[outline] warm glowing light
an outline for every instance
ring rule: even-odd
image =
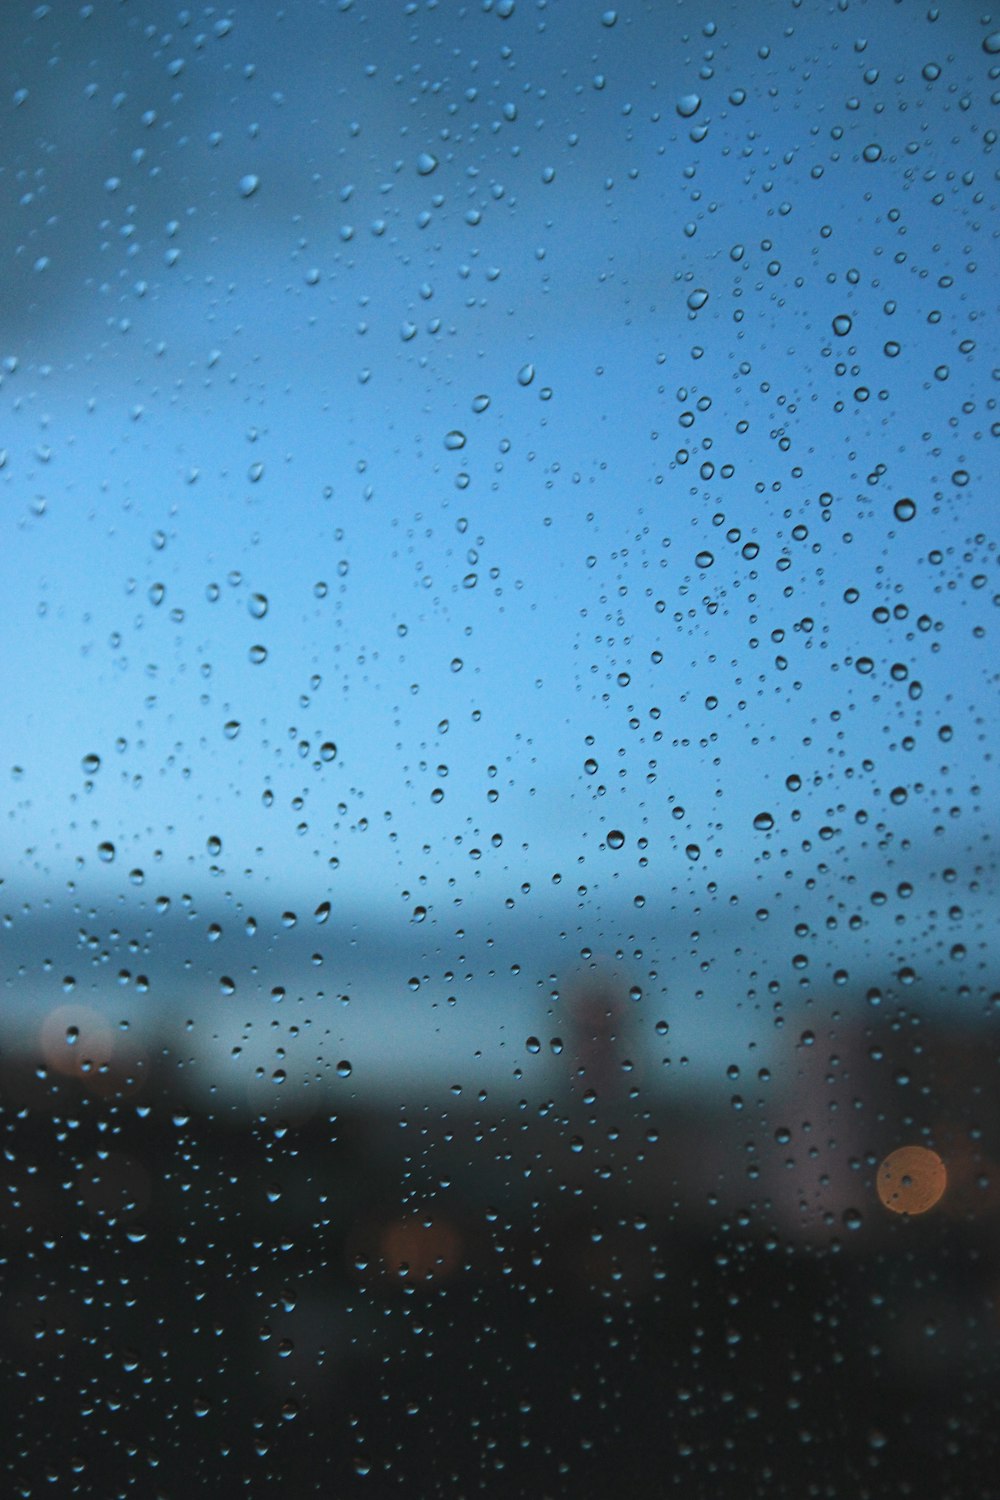
[[[86,1077],[109,1063],[115,1048],[115,1039],[110,1026],[99,1013],[87,1006],[72,1004],[59,1007],[48,1014],[41,1027],[40,1040],[42,1054],[50,1067],[67,1076]]]
[[[380,1250],[387,1270],[391,1275],[408,1277],[411,1281],[444,1280],[454,1272],[459,1262],[461,1251],[461,1239],[456,1229],[444,1221],[419,1220],[414,1218],[393,1222],[386,1226],[381,1235]]]
[[[892,1212],[917,1215],[927,1212],[939,1202],[947,1186],[948,1176],[944,1163],[934,1151],[920,1146],[907,1146],[897,1149],[888,1155],[879,1167],[877,1177],[877,1190],[881,1203]]]

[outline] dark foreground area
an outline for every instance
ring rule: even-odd
[[[184,1068],[141,1062],[120,1074],[8,1062],[3,1072],[3,1494],[176,1497],[209,1491],[296,1496],[812,1496],[996,1497],[1000,1397],[1000,1226],[990,1164],[998,1136],[991,1056],[980,1040],[906,1044],[934,1062],[934,1130],[897,1108],[863,1068],[901,1042],[867,1035],[841,1085],[798,1068],[794,1087],[746,1125],[743,1110],[645,1103],[637,1088],[502,1105],[456,1097],[453,1109],[303,1109],[241,1112],[183,1091]],[[934,1213],[888,1213],[872,1188],[879,1153],[915,1137],[937,1147],[949,1165],[949,1191]],[[861,1078],[868,1122],[826,1137],[804,1113],[846,1105]],[[877,1150],[847,1155],[864,1135]]]
[[[814,1148],[793,1129],[761,1132],[707,1110],[651,1108],[625,1093],[606,1106],[574,1096],[494,1110],[486,1098],[445,1111],[241,1114],[184,1096],[177,1067],[136,1080],[68,1077],[9,1063],[3,1077],[6,1166],[2,1222],[3,1494],[181,1497],[191,1493],[390,1496],[930,1496],[978,1500],[998,1494],[996,1422],[1000,1411],[1000,1232],[987,1170],[996,1110],[965,1066],[950,1097],[939,1078],[935,1099],[955,1105],[935,1137],[953,1177],[939,1210],[916,1217],[887,1213],[872,1192],[872,1157],[858,1159],[858,1208],[811,1211],[801,1186],[784,1203],[776,1187],[782,1175],[797,1184]],[[876,1107],[875,1120],[890,1148],[908,1123]]]

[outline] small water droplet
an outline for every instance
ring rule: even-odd
[[[417,171],[421,176],[429,176],[435,171],[439,163],[438,158],[429,152],[423,151],[418,155],[416,163]]]
[[[703,288],[697,288],[690,293],[687,298],[687,305],[690,310],[695,311],[699,310],[706,304],[709,299],[709,292]]]
[[[905,497],[898,499],[894,506],[894,514],[897,520],[904,523],[913,519],[916,514],[917,507],[914,501],[910,498]]]
[[[685,119],[693,117],[701,107],[701,97],[696,93],[692,92],[683,95],[677,100],[676,111],[679,116]]]
[[[772,830],[774,826],[774,820],[772,815],[768,812],[764,811],[759,813],[754,817],[753,824],[754,829],[759,832],[766,832]]]
[[[104,841],[98,845],[98,855],[102,862],[109,863],[113,861],[116,853],[114,844],[109,841]]]
[[[845,314],[841,314],[834,317],[832,324],[835,334],[839,337],[844,337],[848,335],[852,328],[852,320],[850,316]]]
[[[345,1079],[351,1076],[353,1071],[351,1062],[347,1060],[342,1060],[337,1063],[336,1069],[338,1076]]]
[[[239,186],[240,195],[245,199],[249,198],[257,192],[260,184],[260,180],[258,176],[254,174],[246,174],[240,179]]]
[[[261,619],[265,617],[268,611],[269,605],[267,597],[260,593],[254,593],[249,597],[247,608],[252,617],[256,619]]]
[[[607,843],[609,847],[614,850],[619,850],[625,845],[625,834],[620,830],[611,830],[607,835]]]
[[[454,429],[446,434],[444,442],[445,448],[451,451],[456,451],[464,448],[467,440],[465,434],[458,429]]]
[[[525,363],[519,370],[517,376],[518,383],[523,387],[530,386],[535,376],[535,366],[531,363]]]

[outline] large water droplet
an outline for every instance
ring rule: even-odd
[[[246,199],[254,195],[258,189],[260,184],[260,180],[258,176],[254,174],[246,174],[240,179],[239,186],[239,191],[242,198]]]
[[[701,106],[701,97],[696,93],[692,92],[683,95],[676,101],[676,112],[682,118],[691,118],[697,113]]]

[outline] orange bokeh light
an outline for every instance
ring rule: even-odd
[[[882,1205],[894,1213],[916,1215],[927,1212],[939,1202],[947,1186],[948,1176],[944,1163],[935,1151],[919,1146],[906,1146],[891,1152],[880,1165],[877,1176],[877,1191]]]

